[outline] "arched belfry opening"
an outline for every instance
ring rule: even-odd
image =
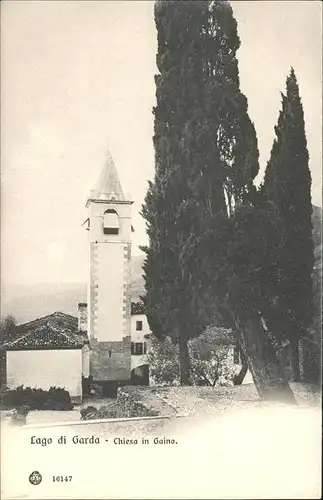
[[[103,228],[104,234],[118,234],[119,232],[120,227],[119,218],[117,211],[113,209],[107,209],[104,213]]]

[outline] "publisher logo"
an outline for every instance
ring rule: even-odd
[[[33,485],[39,485],[41,483],[42,479],[42,478],[41,474],[38,471],[34,471],[30,474],[29,478],[29,482]]]

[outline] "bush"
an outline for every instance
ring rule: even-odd
[[[220,385],[233,385],[233,378],[235,374],[235,366],[233,356],[233,347],[229,344],[219,343],[217,338],[218,334],[216,328],[209,327],[198,337],[190,340],[188,345],[191,364],[191,377],[194,384],[211,386]]]
[[[191,368],[191,381],[193,385],[201,386],[202,385],[212,386],[219,385],[231,385],[235,374],[236,369],[233,357],[233,349],[231,344],[219,341],[219,329],[208,327],[202,334],[188,342],[188,346]],[[171,338],[167,337],[161,341],[152,335],[150,341],[151,345],[148,355],[149,366],[151,382],[160,385],[179,385],[180,374],[179,353],[178,346],[173,344]]]
[[[48,398],[44,405],[45,409],[60,410],[72,410],[73,406],[70,396],[69,392],[62,388],[55,387],[51,387],[48,392]]]
[[[62,388],[52,387],[47,391],[42,389],[20,386],[13,390],[7,390],[2,393],[1,398],[1,406],[4,408],[17,408],[26,406],[31,410],[72,410],[73,406],[69,392]]]
[[[170,337],[167,336],[164,340],[159,340],[153,335],[150,336],[150,349],[148,355],[149,370],[151,382],[158,385],[179,385],[180,374],[179,355],[178,346],[173,343]]]

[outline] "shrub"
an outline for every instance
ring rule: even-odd
[[[170,337],[166,337],[164,340],[160,340],[151,334],[150,343],[150,349],[148,355],[148,359],[151,382],[160,385],[179,385],[180,374],[179,355],[178,346],[173,343]]]
[[[71,400],[70,395],[68,391],[62,388],[56,387],[50,387],[48,394],[47,399],[44,404],[45,408],[55,410],[72,410],[73,406]]]
[[[201,386],[202,385],[212,386],[219,385],[231,385],[236,371],[233,356],[232,345],[226,341],[219,341],[219,329],[213,328],[207,328],[202,334],[188,342],[188,346],[191,368],[191,382],[195,385]],[[179,385],[180,374],[179,353],[178,346],[173,344],[171,338],[167,337],[161,341],[152,335],[150,341],[151,345],[148,355],[151,382],[160,385]]]
[[[218,334],[216,328],[208,328],[199,336],[189,341],[189,352],[191,363],[192,380],[194,384],[211,386],[220,385],[233,385],[232,381],[235,373],[235,366],[233,356],[233,347],[229,344],[219,343],[217,338]]]
[[[4,408],[17,408],[27,406],[31,410],[71,410],[73,407],[69,393],[69,392],[62,388],[55,387],[51,387],[48,391],[37,388],[33,388],[20,386],[13,390],[7,390],[2,393],[1,398],[1,406]]]

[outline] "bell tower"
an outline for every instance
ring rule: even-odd
[[[133,202],[125,198],[112,157],[108,152],[104,166],[95,189],[91,192],[86,204],[88,209],[89,253],[88,308],[88,331],[91,349],[90,360],[90,374],[94,382],[100,383],[104,387],[109,383],[130,380],[131,374],[131,341],[130,337],[131,305],[131,206]]]

